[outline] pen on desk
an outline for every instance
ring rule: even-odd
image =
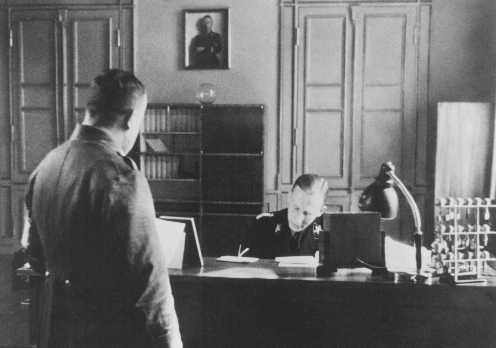
[[[244,255],[244,254],[250,250],[249,248],[245,248],[243,251],[238,253],[238,257],[240,257]]]
[[[238,254],[236,255],[240,256],[241,250],[241,243],[238,248]]]

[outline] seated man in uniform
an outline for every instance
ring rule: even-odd
[[[260,214],[256,217],[256,221],[248,237],[247,244],[249,250],[248,255],[263,258],[274,258],[279,256],[302,255],[314,255],[318,248],[318,237],[322,227],[321,217],[325,210],[325,199],[328,187],[326,180],[315,174],[303,174],[295,181],[288,198],[288,208],[276,212]]]

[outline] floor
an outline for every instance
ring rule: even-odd
[[[30,347],[28,336],[28,306],[25,302],[29,294],[27,290],[13,290],[11,262],[12,258],[8,255],[0,255],[0,348],[13,348]]]

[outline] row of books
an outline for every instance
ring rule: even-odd
[[[146,145],[146,150],[158,153],[169,153],[173,152],[192,153],[198,152],[198,154],[200,150],[199,139],[198,137],[191,138],[193,137],[173,136],[160,136],[155,135],[144,137]]]
[[[159,179],[178,178],[179,170],[180,158],[176,156],[157,156],[143,155],[144,166],[142,166],[146,178],[151,179]]]
[[[196,109],[179,108],[164,108],[162,109],[147,109],[144,121],[144,132],[200,132],[200,111]]]

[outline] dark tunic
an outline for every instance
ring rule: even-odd
[[[191,43],[190,50],[190,56],[192,60],[191,67],[196,68],[221,68],[219,59],[217,55],[222,49],[222,39],[220,34],[214,32],[205,33],[199,34],[193,38]],[[202,47],[204,49],[199,52],[197,50],[198,47]]]
[[[318,237],[322,226],[321,217],[318,218],[304,230],[293,235],[288,225],[288,211],[286,209],[278,211],[260,215],[251,229],[247,237],[246,246],[251,250],[245,255],[271,259],[280,256],[307,255],[314,255],[318,248]]]
[[[179,331],[167,269],[155,226],[155,212],[149,186],[144,176],[136,169],[133,161],[117,153],[117,147],[103,131],[89,126],[82,126],[74,133],[73,138],[50,152],[39,165],[31,176],[26,201],[31,220],[30,241],[28,253],[34,266],[41,271],[47,270],[56,284],[53,299],[49,347],[147,347],[157,345],[162,347],[180,341]]]

